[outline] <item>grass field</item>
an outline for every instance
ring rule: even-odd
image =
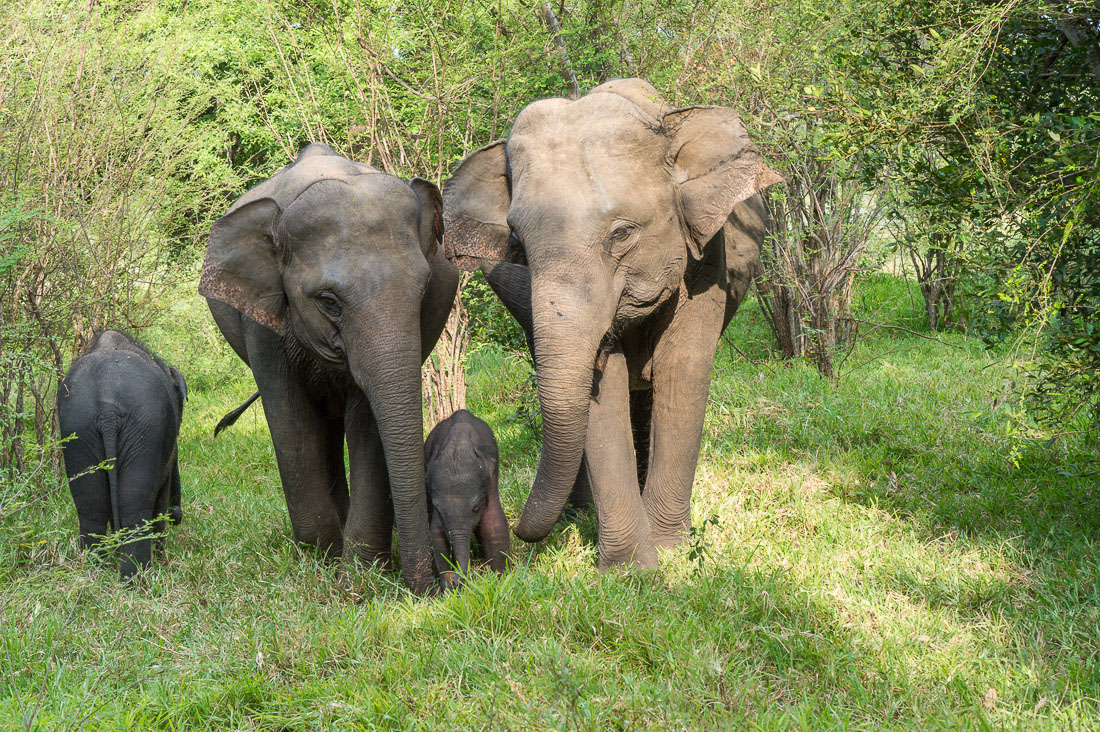
[[[726,334],[745,356],[723,344],[716,366],[693,502],[695,531],[691,544],[663,555],[659,572],[599,574],[595,568],[594,519],[560,526],[544,544],[519,550],[520,568],[502,578],[481,573],[461,592],[427,602],[407,596],[394,574],[329,566],[293,544],[262,411],[254,409],[217,441],[210,436],[217,419],[254,390],[250,375],[221,340],[196,296],[185,293],[174,308],[180,322],[146,333],[149,343],[188,374],[191,392],[180,445],[185,521],[169,533],[166,558],[131,589],[76,551],[76,517],[66,489],[0,520],[0,717],[5,728],[338,729],[667,729],[1100,728],[1100,509],[1095,448],[1074,438],[1021,437],[1015,425],[1010,369],[976,341],[956,333],[936,342],[899,330],[874,329],[847,360],[838,383],[823,381],[808,365],[765,361],[769,334],[750,302]],[[533,397],[521,360],[484,346],[469,359],[470,408],[491,422],[501,443],[504,510],[515,519],[533,475],[538,453],[536,435],[515,410]],[[885,274],[864,285],[856,304],[878,321],[920,330],[916,294]]]

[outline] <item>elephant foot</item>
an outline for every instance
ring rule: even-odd
[[[364,544],[353,544],[349,542],[346,546],[343,555],[344,561],[348,563],[355,563],[367,567],[377,566],[384,570],[388,570],[393,568],[392,558],[390,552],[374,548]]]
[[[445,572],[440,575],[439,582],[440,587],[444,592],[453,591],[457,591],[461,586],[463,582],[462,577],[458,574],[454,572]]]
[[[338,527],[334,527],[319,531],[300,531],[296,529],[293,532],[295,542],[299,544],[312,547],[324,558],[328,560],[337,560],[344,554],[345,547],[342,535]]]
[[[645,542],[626,549],[611,550],[601,547],[599,551],[599,557],[597,567],[601,571],[622,567],[627,568],[658,569],[658,556],[655,546],[649,542]]]
[[[681,545],[687,537],[689,532],[687,529],[679,529],[668,531],[659,531],[651,529],[650,536],[650,542],[654,547],[661,548],[672,548]]]

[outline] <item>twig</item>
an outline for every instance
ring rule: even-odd
[[[964,348],[957,344],[953,344],[942,340],[933,336],[926,335],[901,326],[883,324],[852,318],[854,322],[868,325],[877,328],[882,328],[898,330],[914,335],[924,339],[934,341],[943,345],[954,348]]]
[[[580,98],[581,92],[578,80],[572,68],[564,41],[562,37],[560,27],[550,3],[544,1],[538,12],[548,27],[554,40],[570,90],[570,95],[572,99]]]

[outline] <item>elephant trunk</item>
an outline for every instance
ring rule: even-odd
[[[448,532],[448,538],[457,570],[461,578],[465,579],[467,577],[470,555],[470,548],[471,530],[465,529],[458,529]]]
[[[614,300],[609,303],[592,302],[588,292],[562,296],[560,287],[547,286],[548,293],[544,295],[536,279],[533,285],[533,319],[539,399],[543,422],[542,449],[536,477],[520,518],[513,531],[522,541],[533,542],[541,540],[552,530],[564,507],[578,474],[585,444],[596,357],[603,336],[611,326]]]
[[[421,385],[421,350],[418,308],[411,309],[408,315],[389,318],[379,314],[365,321],[371,323],[371,333],[345,334],[345,342],[356,344],[348,349],[349,366],[356,383],[368,398],[383,445],[399,540],[402,576],[409,589],[418,594],[426,593],[433,581],[426,495],[424,487],[423,428]]]

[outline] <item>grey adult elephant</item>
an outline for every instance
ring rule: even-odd
[[[437,250],[443,233],[439,189],[423,179],[407,182],[338,155],[326,145],[315,143],[303,149],[296,161],[244,194],[212,228],[199,289],[227,341],[254,373],[272,438],[295,540],[318,546],[324,553],[371,562],[388,561],[395,516],[405,583],[415,592],[427,592],[434,580],[424,484],[421,365],[440,335],[457,289],[457,271]],[[344,437],[350,461],[350,482],[344,467]]]
[[[493,288],[532,336],[543,422],[542,452],[534,484],[514,532],[525,541],[541,541],[553,527],[572,488],[584,455],[598,518],[599,565],[656,566],[656,547],[678,544],[690,527],[690,501],[714,356],[719,337],[745,295],[756,266],[768,221],[758,191],[782,179],[764,163],[735,110],[719,107],[671,108],[647,81],[634,79],[606,82],[578,100],[550,99],[534,102],[519,113],[507,138],[470,153],[443,187],[448,256],[464,269],[482,268]]]

